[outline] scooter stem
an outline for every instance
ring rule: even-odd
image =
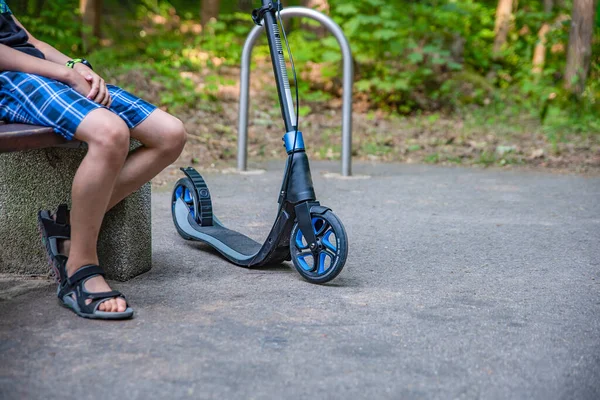
[[[275,14],[276,7],[271,0],[262,0],[263,7],[271,4],[271,8],[264,13],[264,24],[267,36],[275,78],[277,85],[279,101],[286,131],[287,132],[295,131],[297,129],[296,122],[296,117],[287,70],[281,39],[281,36]]]

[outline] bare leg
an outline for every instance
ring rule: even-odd
[[[123,121],[110,111],[103,109],[98,109],[89,113],[77,129],[75,138],[88,143],[88,151],[75,176],[72,189],[71,232],[72,237],[67,265],[67,273],[70,277],[81,267],[88,264],[98,264],[97,243],[100,228],[116,181],[125,161],[127,155],[129,143],[129,130]],[[90,293],[108,291],[109,287],[101,275],[90,279],[86,282],[85,287]],[[108,300],[100,304],[99,311],[122,311],[126,310],[126,303],[122,298]]]
[[[126,144],[118,143],[125,148],[126,155],[129,143],[129,134],[140,141],[144,146],[129,155],[124,163],[113,163],[113,167],[121,166],[111,186],[112,190],[107,190],[109,186],[101,185],[99,192],[111,194],[110,200],[104,210],[108,210],[146,183],[171,163],[177,159],[185,144],[187,135],[181,121],[157,108],[150,116],[134,129],[127,133]],[[61,253],[69,255],[68,271],[71,276],[77,269],[84,265],[98,263],[96,248],[98,234],[104,212],[98,220],[91,218],[98,223],[93,226],[83,225],[83,229],[87,228],[87,232],[94,235],[86,238],[87,248],[75,250],[76,243],[75,238],[82,238],[73,225],[77,225],[81,218],[76,212],[75,190],[81,166],[73,185],[73,209],[71,213],[73,243],[66,241],[61,245]],[[124,123],[115,115],[111,113],[110,119],[104,112],[101,117],[88,120],[92,115],[92,112],[82,123],[76,134],[77,139],[87,142],[90,150],[84,161],[89,157],[92,147],[96,147],[101,136],[101,132],[111,130],[106,126],[98,127],[98,119],[105,119],[110,126],[116,118],[121,125],[118,136],[124,136],[122,130]],[[111,290],[102,277],[96,277],[86,282],[86,287],[91,293]],[[98,307],[102,311],[125,311],[126,303],[121,299],[113,299],[103,303]],[[84,257],[77,257],[78,252],[88,256]],[[98,203],[94,211],[102,209]],[[88,176],[84,169],[82,176]],[[86,178],[81,178],[84,183]],[[88,261],[82,261],[87,257]],[[72,265],[73,270],[69,269]]]
[[[157,109],[145,120],[130,132],[130,136],[140,141],[144,146],[129,154],[117,177],[107,209],[109,210],[129,195],[140,188],[144,184],[149,181],[166,167],[177,159],[184,147],[187,135],[182,122],[169,114]],[[70,241],[63,241],[59,244],[61,254],[70,255]]]
[[[181,153],[185,144],[187,135],[181,121],[165,112],[158,109],[131,131],[131,137],[140,141],[144,146],[129,155],[116,181],[107,209],[112,208],[126,197],[138,189],[144,184],[149,181],[165,168],[177,159]]]

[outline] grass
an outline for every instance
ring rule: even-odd
[[[520,165],[548,168],[561,168],[581,172],[600,171],[600,123],[592,119],[575,120],[563,110],[551,109],[543,125],[534,112],[498,104],[460,109],[453,113],[418,113],[412,116],[402,116],[371,109],[357,99],[353,119],[353,158],[374,161],[511,167]],[[237,82],[239,70],[229,67],[215,71],[209,70],[181,73],[177,71],[136,65],[112,68],[105,74],[107,79],[124,86],[181,118],[194,140],[190,140],[185,158],[201,164],[216,160],[234,162],[236,155],[237,127]],[[283,130],[277,97],[272,81],[270,65],[257,65],[252,77],[249,136],[249,156],[255,159],[268,159],[281,156],[281,138]],[[300,120],[310,158],[326,160],[338,160],[341,154],[341,102],[336,98],[330,99],[318,93],[302,92],[301,97]]]

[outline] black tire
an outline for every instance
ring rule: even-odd
[[[314,253],[310,251],[297,222],[295,223],[290,236],[290,250],[292,261],[296,269],[304,279],[312,283],[321,284],[328,282],[335,278],[342,270],[346,261],[348,249],[348,241],[345,229],[341,221],[332,211],[328,210],[323,214],[311,214],[313,225],[319,245],[318,250]],[[334,239],[330,238],[333,234]]]
[[[183,199],[190,209],[190,213],[193,213],[194,219],[197,220],[199,208],[199,199],[192,181],[188,178],[181,178],[175,184],[172,195],[172,216],[174,224],[178,232],[184,239],[189,240],[193,238],[186,234],[180,229],[176,216],[175,209],[175,205],[179,197]],[[189,197],[185,195],[189,193]]]

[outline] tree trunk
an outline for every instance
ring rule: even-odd
[[[535,47],[533,57],[533,66],[532,73],[538,74],[542,72],[545,63],[546,53],[546,36],[550,29],[550,25],[545,22],[538,33],[538,42]]]
[[[533,60],[532,62],[533,66],[532,72],[538,74],[542,72],[545,63],[546,53],[547,52],[546,45],[546,37],[549,32],[553,30],[561,29],[562,24],[571,18],[565,14],[559,14],[551,24],[545,22],[538,33],[538,42],[535,47],[534,51]],[[563,44],[558,44],[561,46]]]
[[[82,15],[84,30],[82,33],[82,37],[84,49],[84,52],[88,52],[93,45],[96,39],[100,37],[101,33],[102,12],[103,0],[80,0],[80,11]]]
[[[254,8],[253,5],[254,5],[252,0],[238,0],[238,5],[239,11],[244,12],[249,12]]]
[[[577,95],[581,94],[585,88],[585,84],[589,71],[595,18],[596,4],[595,0],[574,0],[573,5],[571,24],[567,55],[567,62],[564,81],[566,89]]]
[[[36,0],[34,4],[34,8],[35,6],[33,13],[38,17],[40,17],[43,6],[45,2],[45,0]]]
[[[220,0],[201,0],[201,22],[202,28],[213,18],[218,18],[219,11],[220,5]]]
[[[330,11],[330,6],[327,0],[302,0],[302,6],[305,7],[314,9],[327,15],[329,15]],[[322,37],[326,35],[327,29],[322,26],[317,27],[311,26],[308,24],[303,22],[301,25],[303,29],[308,30],[314,32],[317,36]]]
[[[538,42],[535,47],[532,61],[533,67],[532,72],[535,74],[540,74],[543,70],[545,62],[546,54],[546,35],[550,30],[550,26],[548,23],[544,23],[538,33]],[[551,13],[553,9],[554,5],[554,0],[544,0],[544,13]]]
[[[330,10],[330,6],[328,2],[328,0],[303,0],[302,3],[303,6],[308,8],[312,8],[325,14],[329,14]]]
[[[499,0],[496,13],[495,28],[495,39],[494,43],[493,52],[495,55],[498,54],[504,45],[506,43],[511,21],[513,6],[513,0]]]

